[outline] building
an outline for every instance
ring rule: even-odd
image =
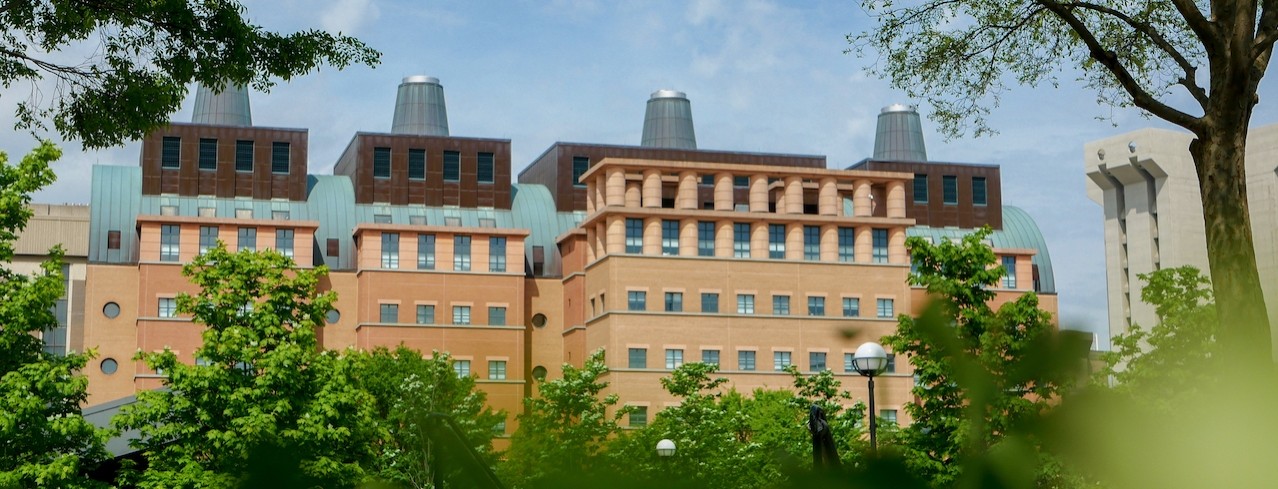
[[[6,267],[17,273],[28,275],[40,273],[42,263],[49,258],[48,252],[54,247],[61,245],[64,253],[62,271],[65,281],[65,295],[56,302],[54,313],[58,323],[56,327],[42,333],[46,352],[63,355],[71,351],[83,351],[83,325],[86,285],[85,281],[89,216],[89,207],[82,205],[31,204],[33,215],[14,243],[14,258]]]
[[[1088,143],[1083,147],[1088,196],[1103,207],[1109,329],[1111,336],[1125,333],[1133,323],[1151,327],[1158,322],[1153,306],[1141,301],[1142,282],[1137,275],[1151,273],[1164,267],[1191,265],[1210,275],[1198,175],[1188,148],[1193,138],[1189,133],[1158,129],[1143,129]],[[1248,200],[1258,269],[1271,324],[1278,323],[1278,214],[1278,124],[1251,130],[1248,136],[1246,162]],[[1278,351],[1277,335],[1273,347]]]

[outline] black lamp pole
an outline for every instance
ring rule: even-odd
[[[869,402],[869,423],[871,450],[872,456],[877,457],[877,444],[876,433],[877,429],[876,412],[874,396],[874,376],[872,372],[868,376]]]

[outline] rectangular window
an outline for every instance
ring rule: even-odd
[[[505,272],[507,263],[507,238],[503,237],[490,237],[489,250],[489,272]]]
[[[199,253],[203,254],[217,246],[219,228],[216,226],[200,226],[199,249]]]
[[[271,213],[271,218],[274,220],[290,220],[290,212],[286,210],[273,210]]]
[[[957,204],[958,197],[957,180],[957,176],[949,175],[945,175],[943,178],[943,204]]]
[[[1014,289],[1017,287],[1016,270],[1016,256],[1004,256],[1000,258],[1005,271],[1002,281],[1003,288],[1010,289]]]
[[[773,315],[790,315],[790,296],[786,295],[772,295],[773,307]]]
[[[881,299],[877,299],[877,318],[890,318],[894,317],[894,299]]]
[[[745,371],[752,371],[756,370],[756,351],[737,351],[738,359],[738,370]]]
[[[481,183],[494,183],[494,154],[481,152],[477,154],[477,180]]]
[[[838,245],[838,260],[841,262],[853,262],[855,255],[855,239],[854,228],[846,227],[840,227],[837,229]]]
[[[373,150],[373,176],[376,178],[391,178],[391,148],[385,147],[375,147]]]
[[[646,292],[642,291],[628,291],[627,296],[628,300],[627,302],[629,311],[646,311]]]
[[[495,326],[506,326],[507,307],[488,307],[488,318],[489,316],[488,324]]]
[[[575,156],[572,159],[572,182],[574,186],[581,187],[586,187],[585,183],[581,181],[581,176],[589,169],[589,157]]]
[[[254,169],[254,141],[250,140],[237,140],[236,145],[235,160],[236,170],[242,172],[252,172]]]
[[[275,244],[276,251],[287,257],[292,258],[294,257],[294,229],[276,229]]]
[[[824,352],[809,352],[809,369],[813,372],[820,372],[828,369],[827,366],[827,354]]]
[[[381,235],[381,267],[385,269],[397,269],[399,265],[399,234],[383,232]]]
[[[119,250],[121,245],[121,235],[120,231],[116,230],[109,230],[107,236],[107,249],[112,250]]]
[[[178,261],[180,250],[180,227],[177,225],[161,225],[161,238],[160,261],[170,261],[168,262]]]
[[[380,304],[380,315],[379,320],[383,323],[396,323],[399,321],[398,314],[398,304]]]
[[[889,258],[888,248],[889,244],[888,229],[872,229],[872,259],[873,263],[887,263]]]
[[[171,318],[176,316],[176,298],[160,298],[158,302],[158,309],[157,316],[163,318]]]
[[[661,224],[662,230],[662,254],[665,256],[679,256],[679,221],[675,220],[662,220]]]
[[[453,325],[471,325],[471,306],[453,306]]]
[[[751,239],[750,234],[750,224],[746,223],[734,223],[733,227],[734,243],[733,241],[734,257],[741,258],[748,258],[751,256],[750,243]]]
[[[706,349],[701,351],[701,362],[707,364],[716,366],[716,367],[720,365],[720,351],[716,349]]]
[[[972,199],[974,205],[987,205],[987,184],[986,177],[972,177]]]
[[[417,263],[417,268],[424,270],[431,270],[435,269],[435,235],[431,234],[419,234],[418,238]]]
[[[719,293],[701,293],[701,312],[706,313],[719,313]]]
[[[809,316],[825,316],[825,297],[813,296],[808,296],[808,303],[807,307]]]
[[[389,214],[374,214],[373,218],[373,222],[379,224],[388,224],[392,223],[392,216]]]
[[[915,174],[913,182],[913,201],[916,203],[928,203],[928,175],[924,174]]]
[[[162,168],[167,169],[175,169],[180,167],[181,141],[181,137],[163,137],[162,141],[161,164]]]
[[[634,428],[639,428],[647,426],[648,422],[648,410],[647,406],[633,406],[628,416],[628,426]]]
[[[466,377],[471,375],[471,360],[453,360],[453,368],[457,376],[460,378]]]
[[[854,364],[854,360],[855,356],[854,353],[844,353],[844,373],[852,373],[856,372]]]
[[[328,238],[326,241],[326,256],[331,257],[340,257],[340,241],[336,238]]]
[[[786,254],[786,226],[783,224],[768,224],[769,248],[769,259],[784,259]]]
[[[883,422],[893,424],[897,424],[898,420],[897,414],[897,410],[893,409],[881,409],[879,417]]]
[[[781,371],[788,367],[792,364],[791,352],[774,352],[774,371]]]
[[[646,348],[628,348],[628,368],[646,368],[647,359],[646,354]]]
[[[737,314],[754,314],[754,295],[750,294],[737,294]]]
[[[683,356],[684,350],[680,349],[665,349],[665,368],[672,370],[678,368],[683,365]]]
[[[454,237],[454,260],[453,269],[456,271],[467,271],[471,270],[471,236],[459,235]]]
[[[893,353],[887,353],[887,363],[885,368],[884,373],[896,373],[896,355]]]
[[[237,252],[247,250],[252,251],[256,251],[256,228],[246,227],[238,228]]]
[[[637,254],[642,253],[643,245],[643,220],[635,218],[627,218],[625,221],[625,252],[629,254]]]
[[[842,307],[843,317],[860,317],[860,302],[859,298],[842,298]]]
[[[698,233],[698,256],[707,257],[711,257],[715,256],[715,222],[700,221],[697,225]]]
[[[819,226],[803,226],[804,248],[804,260],[811,261],[815,261],[820,260],[820,246],[821,242]]]
[[[733,176],[733,183],[734,187],[744,188],[749,186],[749,176]]]
[[[202,138],[199,140],[198,163],[199,170],[216,170],[217,166],[217,139]]]
[[[678,292],[666,292],[664,295],[664,304],[666,312],[683,312],[683,294]]]
[[[488,380],[505,380],[507,377],[507,362],[503,360],[490,360],[488,363]]]
[[[290,170],[290,142],[272,142],[272,173],[287,174]]]
[[[415,180],[424,180],[426,177],[426,153],[424,149],[408,149],[408,178]]]
[[[433,324],[435,321],[435,305],[416,305],[416,324]]]
[[[455,182],[460,180],[460,153],[453,151],[445,151],[443,159],[443,177],[445,181],[450,181]]]

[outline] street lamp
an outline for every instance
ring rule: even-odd
[[[869,397],[869,418],[870,438],[872,454],[877,456],[877,446],[876,433],[877,427],[874,394],[874,376],[885,370],[888,362],[887,354],[882,346],[874,342],[867,342],[858,347],[853,358],[853,367],[860,375],[868,377]]]
[[[662,439],[657,443],[656,448],[657,453],[659,456],[664,458],[673,456],[676,450],[676,445],[672,440],[666,439]]]

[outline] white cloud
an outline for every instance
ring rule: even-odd
[[[357,35],[363,26],[377,20],[380,16],[380,10],[373,0],[335,0],[321,10],[320,19],[322,29],[331,32],[338,32],[349,35]]]

